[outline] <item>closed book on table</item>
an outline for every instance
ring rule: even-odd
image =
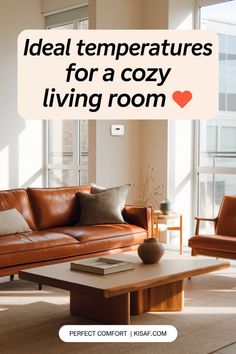
[[[116,260],[111,258],[105,257],[101,257],[97,258],[94,258],[82,260],[71,262],[71,270],[75,270],[88,272],[98,274],[104,275],[118,272],[130,270],[134,269],[134,265],[132,263],[124,261]]]

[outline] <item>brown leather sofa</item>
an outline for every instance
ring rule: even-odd
[[[213,219],[205,218],[196,218],[197,221],[196,226],[195,236],[191,237],[188,243],[192,250],[192,256],[202,255],[225,258],[232,259],[236,259],[236,196],[225,196],[223,200],[217,217]],[[214,222],[215,230],[215,235],[199,235],[200,225],[200,221],[210,221]]]
[[[80,186],[78,187],[67,187],[46,189],[34,188],[0,191],[0,211],[15,208],[22,214],[32,231],[18,234],[4,235],[0,236],[0,276],[11,275],[15,274],[20,270],[44,265],[69,261],[76,259],[136,249],[143,239],[151,235],[152,224],[151,219],[151,208],[143,206],[126,206],[123,212],[123,216],[127,224],[109,224],[85,226],[75,226],[79,216],[78,203],[76,192],[81,191],[90,193],[90,186]]]

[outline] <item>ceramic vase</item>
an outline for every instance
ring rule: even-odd
[[[164,253],[164,247],[159,241],[157,238],[146,238],[143,243],[139,245],[138,250],[138,254],[144,264],[149,264],[158,263],[163,255]]]
[[[166,198],[166,199],[163,200],[160,204],[160,209],[163,214],[166,215],[171,214],[169,213],[173,212],[173,204],[170,200]]]

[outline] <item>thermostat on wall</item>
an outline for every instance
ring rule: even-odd
[[[111,125],[111,135],[114,136],[123,136],[124,134],[124,125]]]

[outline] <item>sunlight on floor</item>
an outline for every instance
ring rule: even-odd
[[[236,307],[221,307],[215,306],[217,307],[211,307],[207,305],[205,306],[193,306],[185,307],[184,310],[179,312],[175,311],[158,312],[154,312],[150,311],[149,313],[150,313],[157,316],[163,316],[172,314],[176,316],[177,315],[181,316],[197,314],[195,315],[208,315],[206,314],[213,315],[224,315],[226,314],[231,315],[235,315],[236,313]]]
[[[212,289],[205,291],[208,293],[218,293],[216,292],[221,293],[236,293],[236,288],[231,288],[233,289]]]
[[[206,306],[186,307],[183,312],[185,314],[190,314],[188,315],[195,314],[205,314],[203,315],[210,314],[214,314],[218,315],[223,314],[227,314],[231,315],[236,314],[236,307],[221,307],[219,306],[213,307],[206,305]]]
[[[224,273],[214,274],[218,277],[225,277],[236,278],[236,272],[232,272],[232,268],[231,270],[230,268],[228,273]]]
[[[0,306],[8,306],[10,307],[15,306],[19,306],[33,304],[33,303],[42,302],[59,305],[69,304],[69,294],[68,292],[68,296],[48,296],[44,297],[45,293],[45,292],[41,294],[37,294],[37,296],[30,296],[30,293],[29,291],[29,296],[25,296],[21,294],[20,293],[21,297],[16,295],[20,292],[16,291],[18,292],[11,291],[13,292],[1,292],[0,301]],[[0,311],[7,310],[7,308],[4,308],[0,307]],[[6,295],[10,293],[11,297]],[[34,292],[31,293],[31,295],[33,295],[32,293],[36,293]]]
[[[1,291],[1,296],[4,295],[18,295],[22,296],[27,295],[25,296],[30,295],[35,295],[33,294],[39,295],[39,291],[37,290],[33,291],[35,290],[11,290],[7,291]],[[40,296],[48,294],[52,294],[52,291],[50,291],[40,290]]]

